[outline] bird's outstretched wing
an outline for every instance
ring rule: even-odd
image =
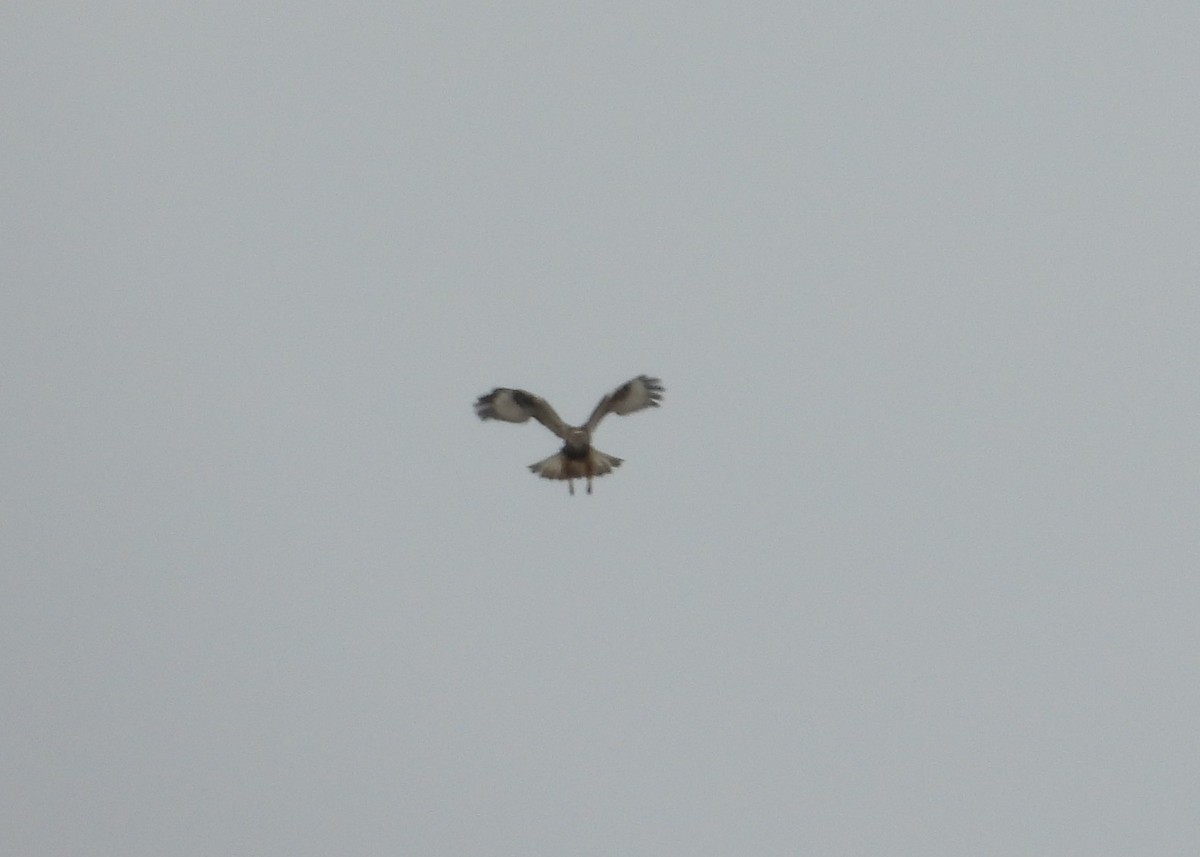
[[[526,422],[531,416],[565,441],[569,429],[552,407],[543,399],[524,390],[505,388],[496,388],[491,393],[480,396],[475,403],[475,411],[481,420],[495,419],[515,423]]]
[[[585,429],[590,433],[594,431],[604,416],[609,413],[627,415],[646,408],[659,406],[664,389],[659,379],[644,375],[640,375],[617,388],[603,397],[590,416]]]

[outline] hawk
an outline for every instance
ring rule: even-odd
[[[588,493],[592,494],[592,479],[609,473],[624,461],[595,449],[591,444],[592,436],[603,417],[611,412],[623,416],[646,408],[659,406],[664,389],[659,379],[640,375],[607,394],[601,399],[583,426],[568,426],[545,400],[524,390],[505,388],[498,388],[478,398],[474,405],[476,413],[481,420],[497,419],[514,423],[522,423],[533,417],[565,442],[561,451],[527,467],[542,478],[568,481],[569,493],[574,496],[574,479],[586,479]]]

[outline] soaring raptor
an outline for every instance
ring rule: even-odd
[[[544,479],[568,480],[569,492],[574,495],[574,479],[586,479],[588,494],[592,493],[592,479],[609,473],[622,463],[622,459],[606,454],[591,446],[592,436],[603,417],[609,413],[627,415],[649,407],[658,407],[664,390],[659,379],[640,375],[607,394],[601,399],[583,426],[568,426],[545,400],[524,390],[497,387],[490,393],[479,397],[474,407],[481,420],[496,419],[521,424],[533,417],[565,442],[561,451],[528,467],[532,471]]]

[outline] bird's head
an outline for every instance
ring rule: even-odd
[[[577,451],[584,452],[590,447],[590,437],[588,432],[584,428],[571,427],[567,433],[565,439],[565,444],[567,448]]]

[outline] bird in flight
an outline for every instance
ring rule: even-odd
[[[592,479],[609,473],[624,461],[591,447],[592,435],[605,415],[612,413],[624,416],[646,408],[659,406],[664,389],[659,379],[640,375],[604,396],[583,426],[568,426],[545,400],[524,390],[505,388],[498,388],[478,398],[474,405],[476,413],[481,420],[497,419],[514,423],[523,423],[532,417],[564,441],[561,451],[528,467],[541,478],[568,481],[570,495],[574,495],[574,479],[586,479],[587,493],[592,494]]]

